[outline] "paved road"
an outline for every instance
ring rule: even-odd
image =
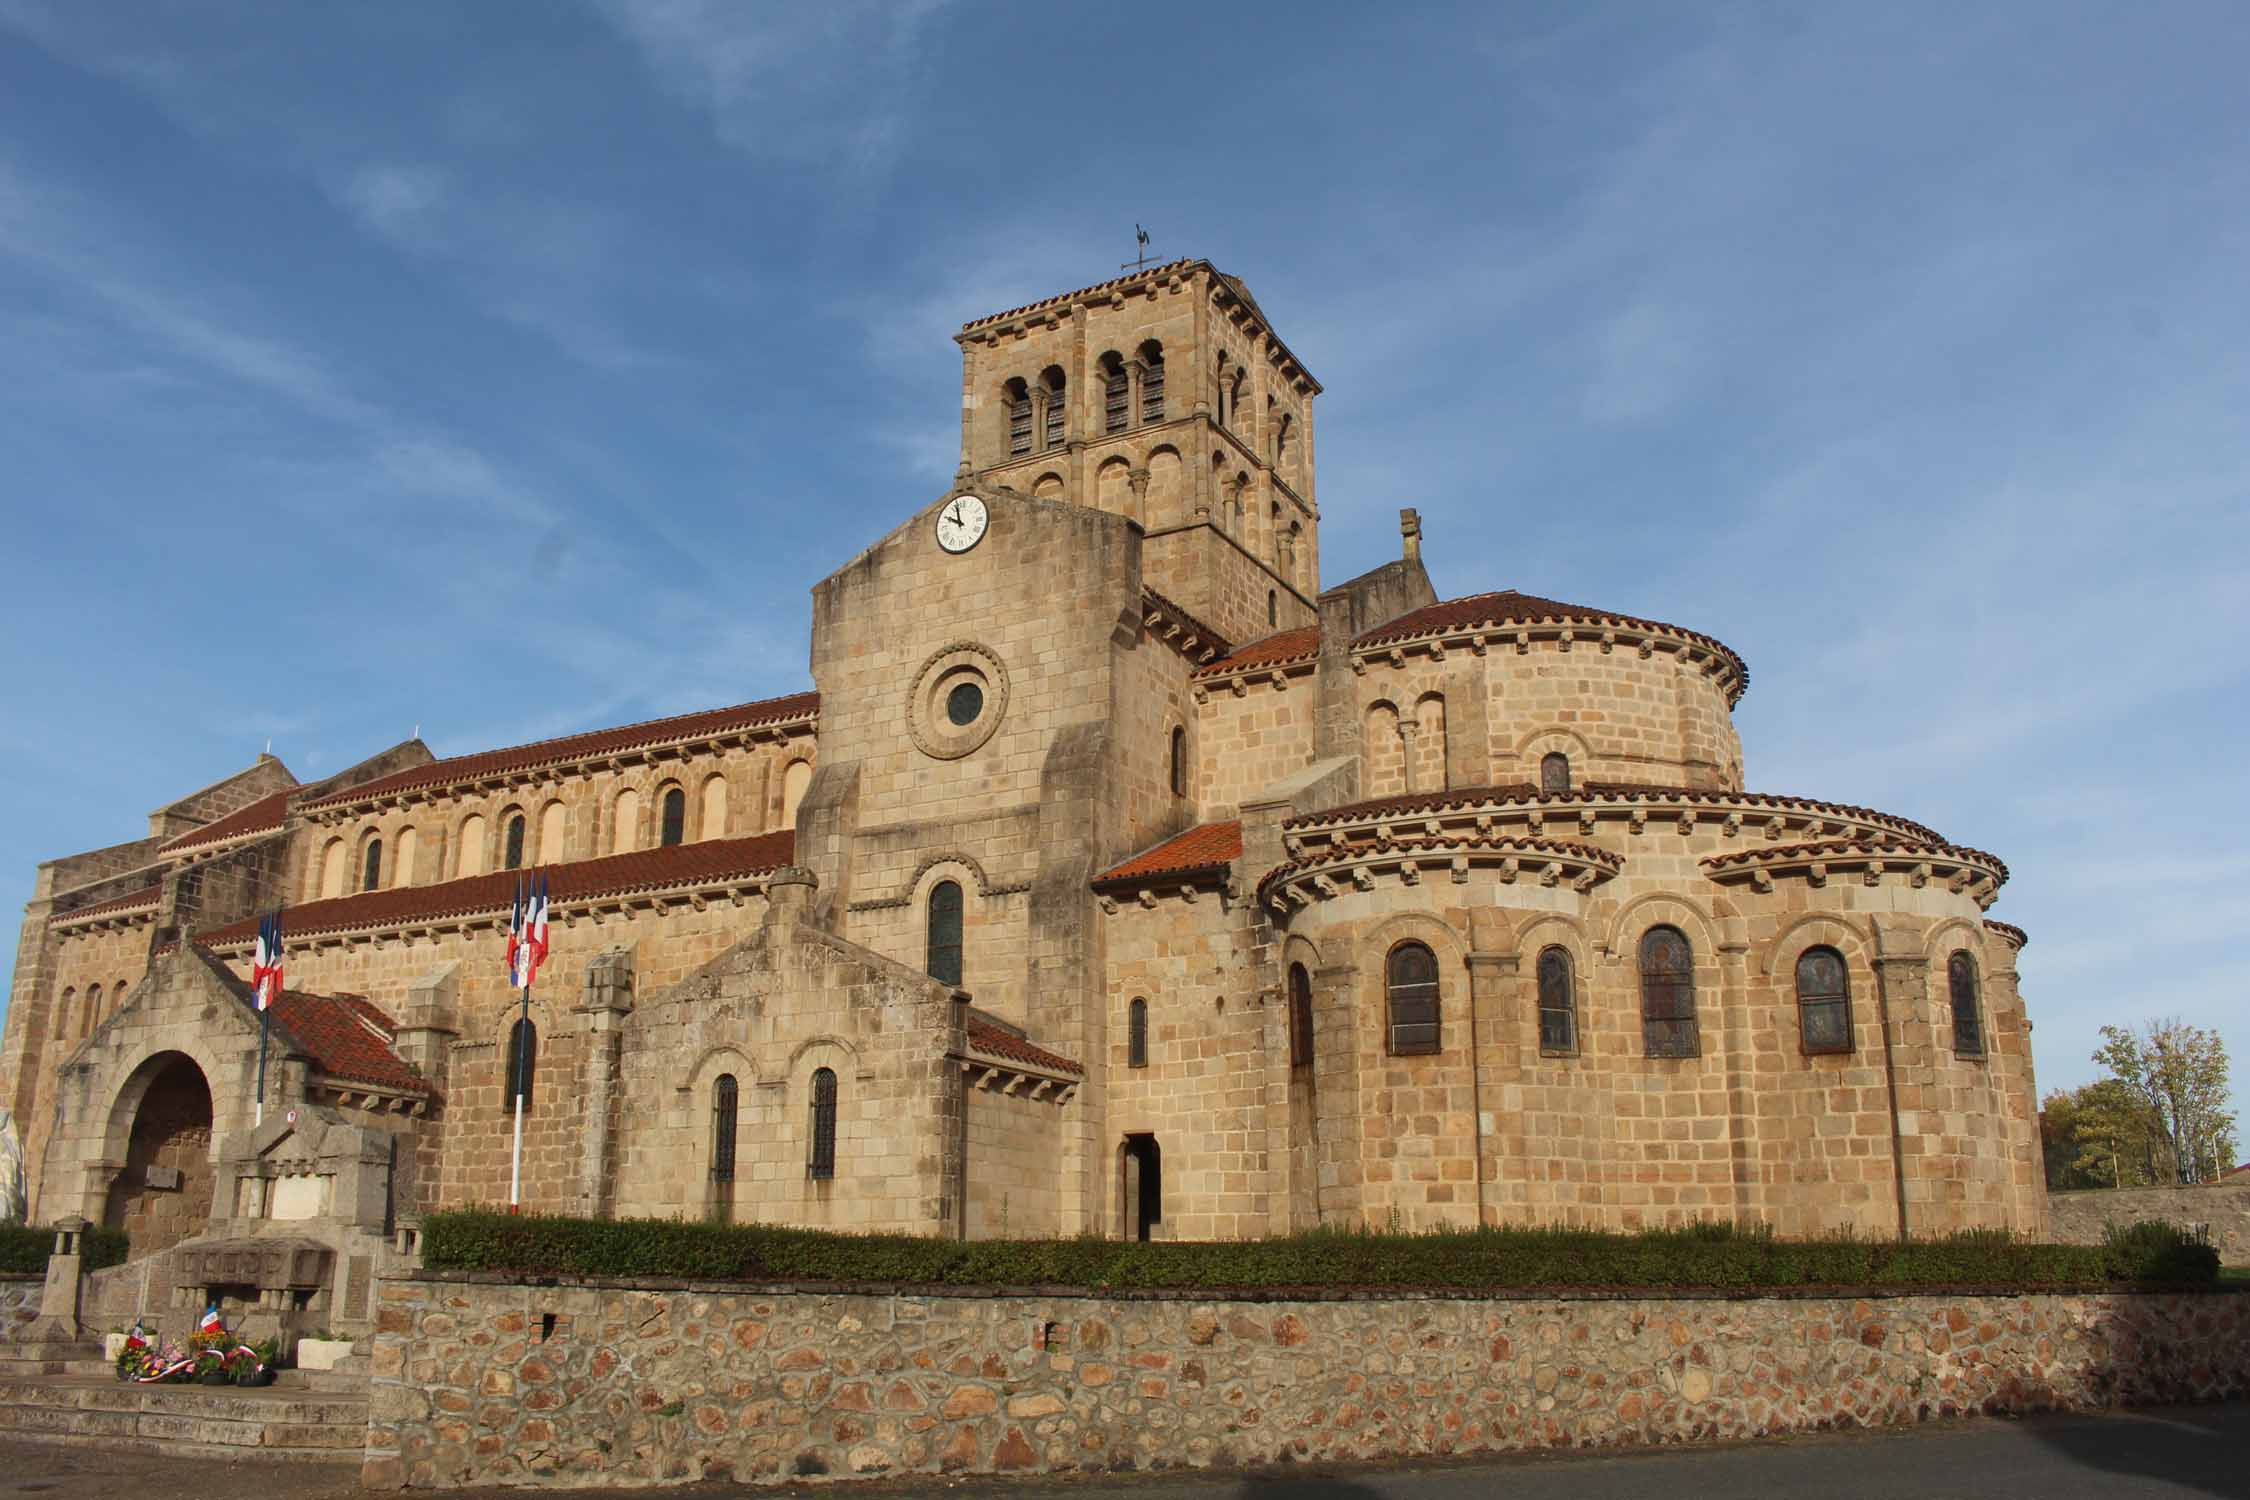
[[[738,1496],[881,1500],[998,1495],[1013,1500],[1457,1500],[1698,1500],[1705,1496],[1787,1496],[1794,1500],[2139,1500],[2207,1496],[2250,1500],[2250,1403],[2118,1415],[1949,1423],[1902,1430],[1609,1456],[1574,1454],[1496,1462],[1369,1470],[1316,1469],[1251,1476],[997,1482],[989,1478],[772,1489],[702,1484],[656,1491],[572,1492],[573,1499]],[[120,1495],[252,1497],[256,1500],[361,1500],[355,1466],[193,1461],[0,1439],[0,1498],[34,1494],[57,1500],[113,1500]],[[530,1491],[447,1492],[450,1500],[522,1500]]]

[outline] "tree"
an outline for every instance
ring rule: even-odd
[[[2156,1181],[2157,1152],[2145,1105],[2117,1079],[2104,1079],[2070,1090],[2055,1090],[2042,1101],[2040,1128],[2049,1190],[2150,1186]]]
[[[2099,1031],[2105,1042],[2092,1057],[2127,1094],[2146,1125],[2149,1179],[2162,1184],[2207,1182],[2233,1165],[2237,1146],[2235,1118],[2224,1111],[2229,1095],[2229,1064],[2221,1037],[2172,1017],[2145,1023],[2139,1030],[2104,1025]]]

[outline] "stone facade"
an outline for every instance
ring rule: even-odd
[[[2107,1229],[2151,1219],[2206,1233],[2226,1266],[2250,1266],[2250,1181],[2238,1179],[2205,1185],[2161,1188],[2054,1192],[2049,1195],[2050,1236],[2060,1243],[2099,1244]]]
[[[955,480],[812,589],[811,692],[439,760],[415,740],[309,785],[272,758],[149,815],[147,837],[42,864],[16,960],[0,1085],[23,1124],[33,1214],[78,1211],[140,1230],[143,1252],[251,1217],[296,1224],[315,1187],[276,1188],[254,1215],[225,1196],[254,1102],[241,1051],[248,1012],[209,967],[247,978],[258,911],[285,905],[292,1063],[266,1097],[381,1136],[389,1220],[510,1196],[533,1210],[697,1216],[935,1232],[1244,1237],[1324,1224],[1764,1222],[1787,1234],[2045,1226],[2018,930],[1984,920],[2006,868],[1901,816],[1748,789],[1732,713],[1749,673],[1729,647],[1692,629],[1510,591],[1439,598],[1413,511],[1402,512],[1402,556],[1324,588],[1312,463],[1314,381],[1237,278],[1181,261],[964,327],[962,452]],[[551,953],[527,1004],[496,962],[519,871],[551,880]],[[208,1138],[168,1116],[207,1098]]]
[[[526,1286],[426,1275],[382,1286],[364,1483],[383,1488],[494,1484],[651,1485],[721,1474],[746,1482],[913,1473],[1026,1473],[1379,1459],[1772,1436],[1799,1431],[1906,1424],[1942,1416],[2222,1399],[2250,1394],[2250,1297],[2231,1295],[1818,1296],[1762,1299],[1353,1297],[1314,1301],[980,1295],[842,1295],[774,1287]]]

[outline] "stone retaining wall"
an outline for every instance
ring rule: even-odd
[[[16,1338],[17,1330],[36,1320],[42,1297],[44,1281],[36,1276],[0,1276],[0,1343]]]
[[[364,1482],[382,1488],[488,1484],[651,1485],[729,1473],[741,1481],[914,1472],[1031,1472],[1343,1459],[1747,1437],[1829,1427],[1908,1423],[1948,1414],[2213,1399],[2250,1393],[2250,1296],[2107,1293],[2005,1296],[1224,1300],[1016,1294],[882,1295],[743,1286],[523,1285],[427,1273],[381,1286]]]
[[[2178,1225],[2207,1227],[2213,1244],[2227,1266],[2250,1265],[2250,1183],[2122,1190],[2085,1190],[2049,1193],[2050,1238],[2059,1243],[2100,1244],[2106,1226],[2154,1219]]]

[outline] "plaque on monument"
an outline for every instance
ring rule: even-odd
[[[181,1184],[182,1176],[181,1169],[151,1164],[145,1167],[145,1181],[147,1186],[154,1189],[177,1190]]]

